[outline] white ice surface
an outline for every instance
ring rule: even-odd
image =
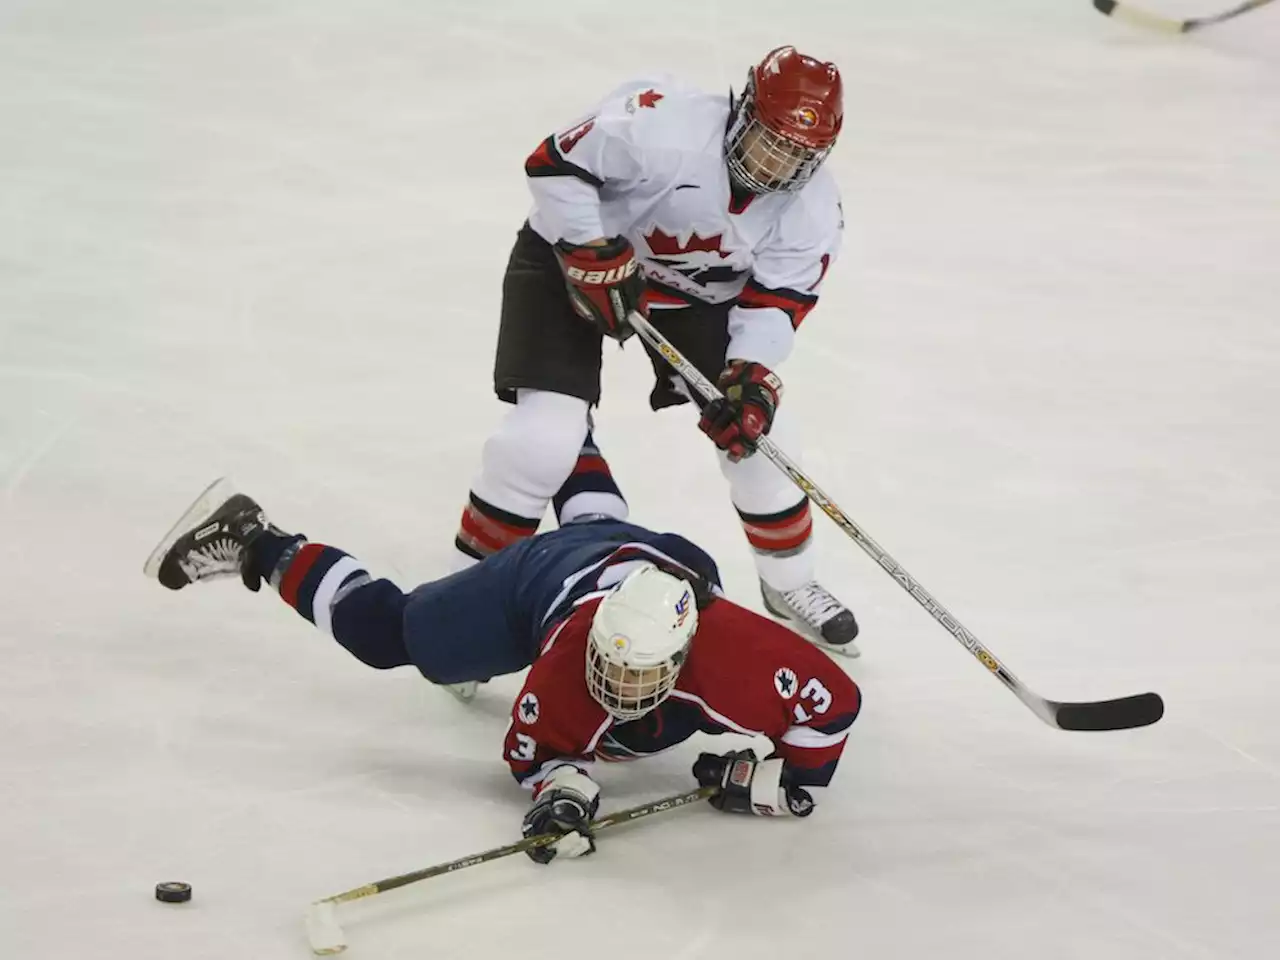
[[[784,372],[788,412],[805,421],[809,452],[792,451],[855,518],[1039,692],[1068,700],[1160,690],[1169,713],[1154,729],[1092,736],[1045,728],[827,521],[817,518],[823,579],[861,614],[865,703],[835,786],[811,821],[782,824],[686,810],[609,835],[597,857],[541,871],[521,857],[342,908],[353,959],[507,957],[541,960],[773,960],[778,957],[1211,959],[1275,957],[1280,936],[1280,598],[1280,6],[1190,39],[1153,38],[1096,15],[1086,0],[548,3],[385,0],[4,0],[0,27],[0,957],[46,960],[304,957],[303,908],[311,899],[511,840],[526,802],[498,755],[513,678],[491,684],[469,710],[411,673],[369,671],[270,598],[224,584],[170,596],[140,574],[151,545],[211,478],[228,471],[285,525],[343,546],[407,585],[441,573],[482,440],[502,411],[487,387],[502,268],[527,202],[520,164],[538,140],[620,79],[657,66],[724,89],[773,44],[791,41],[841,62],[848,86],[845,136],[831,163],[844,188],[848,245]],[[684,411],[648,414],[643,355],[610,353],[599,436],[642,523],[684,531],[720,557],[733,596],[755,603],[750,561],[711,455]],[[609,806],[682,790],[696,744],[601,774]],[[192,882],[195,901],[175,908],[150,899],[157,880]],[[1150,0],[1152,8],[1202,13],[1218,4]]]

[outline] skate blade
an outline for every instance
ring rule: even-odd
[[[151,553],[144,565],[144,575],[157,580],[160,567],[166,554],[183,534],[196,527],[236,492],[233,486],[227,478],[221,477],[208,486],[176,522]]]
[[[814,645],[831,654],[849,659],[855,659],[861,657],[861,652],[853,640],[843,644],[831,644],[804,621],[777,610],[770,604],[767,597],[764,597],[764,604],[766,611],[778,622]]]
[[[821,635],[810,629],[804,622],[770,610],[776,620],[806,641],[823,650],[833,655],[849,659],[855,659],[861,657],[861,652],[853,640],[843,644],[832,644],[826,641]]]
[[[809,637],[810,641],[820,648],[834,655],[849,659],[855,659],[861,657],[861,651],[856,645],[855,641],[849,641],[848,643],[835,645]]]
[[[465,704],[471,703],[475,698],[478,688],[478,682],[464,682],[456,684],[444,684],[444,689],[461,702]]]

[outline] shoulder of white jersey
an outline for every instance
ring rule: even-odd
[[[709,142],[719,143],[728,117],[729,103],[727,96],[707,94],[667,74],[630,80],[616,88],[600,105],[598,117],[615,135],[623,136],[639,148],[694,152],[704,151]]]
[[[844,219],[841,194],[834,177],[824,164],[794,198],[782,217],[783,228],[788,232],[801,231],[806,234],[822,237],[838,235],[844,229]]]

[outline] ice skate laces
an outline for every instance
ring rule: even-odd
[[[806,622],[816,629],[820,629],[826,622],[844,610],[843,604],[823,588],[814,580],[802,586],[790,591],[779,592],[790,608]]]
[[[191,550],[179,560],[179,565],[190,581],[194,581],[238,574],[242,550],[240,544],[230,537],[222,537]]]

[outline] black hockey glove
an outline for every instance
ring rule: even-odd
[[[589,777],[573,766],[563,766],[555,769],[541,784],[532,807],[524,818],[522,832],[525,837],[547,834],[556,834],[562,837],[553,843],[527,850],[527,855],[538,864],[548,864],[558,856],[573,858],[590,854],[596,848],[589,824],[596,813],[599,801],[599,786]]]
[[[631,244],[624,236],[617,236],[600,246],[575,245],[562,240],[555,244],[554,249],[565,277],[569,298],[574,310],[584,319],[592,323],[604,334],[621,342],[635,333],[627,319],[629,311],[642,309],[641,299],[645,289],[645,281]]]
[[[809,791],[790,783],[783,759],[776,758],[759,761],[752,749],[723,754],[701,753],[693,765],[693,773],[700,786],[719,786],[722,790],[708,802],[723,812],[748,813],[761,816],[788,816],[805,817],[812,813],[815,804]]]

